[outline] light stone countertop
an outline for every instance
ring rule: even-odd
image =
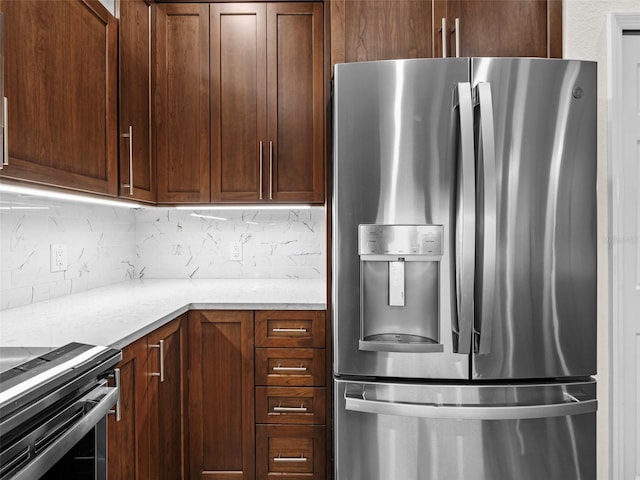
[[[191,309],[250,310],[326,310],[326,286],[324,280],[276,279],[212,279],[208,280],[158,279],[143,280],[133,280],[16,308],[0,311],[0,346],[58,347],[70,342],[76,342],[122,348]]]

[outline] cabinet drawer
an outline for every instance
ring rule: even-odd
[[[325,425],[325,402],[326,395],[325,388],[301,387],[256,387],[255,397],[256,403],[256,423],[263,423],[321,425]]]
[[[255,322],[255,343],[257,347],[325,347],[325,311],[261,311],[256,313]]]
[[[257,348],[255,355],[255,385],[314,386],[325,386],[325,353],[324,349],[264,348]]]
[[[319,426],[293,426],[257,425],[256,430],[256,479],[276,478],[284,480],[315,479],[323,479],[325,474],[325,427]]]

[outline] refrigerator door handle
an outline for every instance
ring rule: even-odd
[[[497,217],[497,199],[495,137],[491,88],[489,83],[481,82],[475,88],[475,95],[479,109],[479,129],[477,153],[478,157],[478,200],[481,221],[478,225],[478,234],[482,235],[478,240],[478,252],[480,257],[478,277],[481,282],[480,295],[476,303],[476,333],[478,341],[473,343],[478,347],[476,353],[482,354],[489,353],[491,342],[492,330],[495,314],[496,273]]]
[[[570,395],[565,394],[565,402],[560,403],[548,404],[501,406],[467,406],[390,402],[378,400],[369,400],[364,398],[364,393],[360,396],[348,396],[346,390],[344,397],[346,410],[355,412],[424,418],[466,420],[514,420],[544,418],[578,415],[596,412],[597,408],[597,400],[591,399],[581,401]]]
[[[454,351],[458,353],[467,354],[471,353],[472,332],[473,328],[475,248],[475,167],[473,116],[473,108],[470,82],[462,82],[457,84],[455,92],[459,116],[459,152],[460,164],[458,181],[455,236],[456,272],[456,293],[458,320],[458,341],[456,346],[454,340]]]

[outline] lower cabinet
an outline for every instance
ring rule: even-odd
[[[116,420],[116,415],[110,415],[108,427],[108,476],[110,480],[174,480],[186,477],[185,445],[187,426],[185,415],[186,396],[185,383],[186,376],[187,316],[183,315],[123,349],[123,360],[118,364],[120,392],[119,411],[120,419]]]
[[[325,478],[326,464],[326,405],[325,322],[324,312],[312,311],[256,311],[256,366],[255,370],[256,398],[256,479],[300,480],[307,479],[319,480]]]
[[[327,416],[329,396],[326,389],[325,348],[325,315],[323,311],[253,311],[193,310],[122,349],[124,359],[119,363],[120,421],[112,414],[109,420],[108,468],[110,480],[265,480],[271,478],[285,480],[325,480],[327,469]]]
[[[190,479],[247,480],[275,478],[286,480],[324,480],[326,469],[326,443],[325,332],[325,314],[321,311],[212,311],[190,311],[189,316],[189,381]]]
[[[268,479],[295,480],[312,479],[323,479],[325,475],[325,442],[325,426],[272,425],[256,425],[256,479]]]
[[[253,311],[190,311],[189,316],[190,325],[189,340],[189,391],[190,479],[229,480],[233,479],[251,480],[255,478],[254,467],[255,434],[254,429],[254,366]]]

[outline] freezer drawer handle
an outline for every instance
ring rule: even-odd
[[[365,400],[363,396],[357,397],[347,396],[345,391],[345,408],[350,411],[377,414],[440,419],[479,420],[515,420],[557,417],[592,413],[597,410],[597,400],[593,399],[583,401],[579,401],[571,395],[565,394],[565,398],[570,402],[544,405],[508,406],[463,406],[391,402],[376,400]]]

